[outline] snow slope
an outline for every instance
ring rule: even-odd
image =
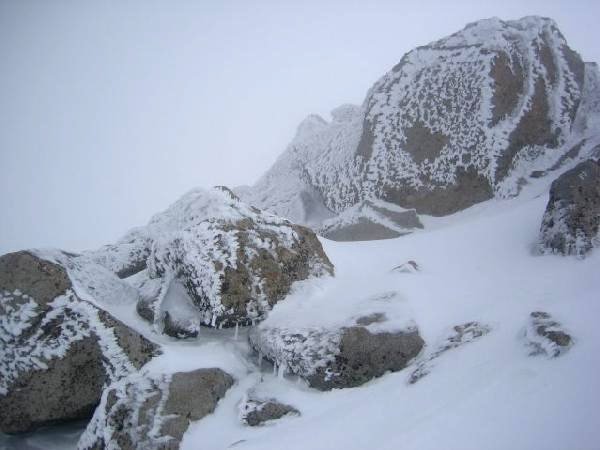
[[[428,450],[442,447],[446,449],[598,449],[599,437],[597,403],[600,386],[600,328],[596,322],[600,314],[600,251],[583,260],[557,256],[536,256],[532,253],[547,198],[547,187],[543,179],[536,185],[527,187],[519,199],[492,200],[445,218],[425,217],[426,230],[392,240],[344,243],[323,240],[324,247],[337,269],[335,278],[312,280],[275,307],[267,321],[319,326],[370,310],[369,301],[390,292],[398,292],[398,320],[414,318],[427,345],[423,358],[445,337],[452,326],[475,320],[488,325],[492,331],[466,346],[447,351],[438,358],[430,373],[413,385],[407,384],[412,368],[377,379],[358,388],[319,392],[290,377],[279,376],[264,362],[259,373],[258,359],[248,351],[244,331],[202,329],[197,340],[181,342],[154,334],[151,327],[136,316],[133,305],[111,305],[111,312],[164,346],[164,354],[145,367],[150,372],[174,371],[219,366],[233,375],[237,381],[212,415],[192,425],[183,442],[183,449],[328,449],[363,450],[367,448]],[[540,310],[549,312],[573,335],[576,344],[565,354],[555,359],[530,356],[523,337],[530,312]],[[301,410],[301,417],[288,417],[263,427],[252,428],[240,425],[236,406],[250,388],[258,395],[274,397]],[[422,269],[416,273],[391,272],[392,267],[414,259]],[[7,442],[31,443],[35,449],[36,436]]]

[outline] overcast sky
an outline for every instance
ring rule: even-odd
[[[328,119],[330,110],[343,103],[361,103],[368,88],[410,49],[455,32],[474,20],[496,16],[507,20],[533,14],[554,17],[569,42],[588,61],[600,61],[600,37],[597,31],[600,1],[505,0],[499,1],[312,1],[170,1],[158,2],[16,1],[0,0],[0,253],[28,247],[57,247],[79,251],[116,240],[129,228],[146,223],[152,214],[163,209],[193,186],[252,184],[273,162],[293,136],[296,126],[308,113],[319,113]]]

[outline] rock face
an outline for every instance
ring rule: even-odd
[[[404,330],[393,332],[379,332],[369,330],[368,325],[385,320],[385,315],[381,314],[358,319],[357,325],[336,330],[318,329],[285,329],[258,327],[249,334],[250,344],[258,353],[286,371],[298,375],[307,380],[310,386],[320,390],[329,390],[335,388],[345,388],[358,386],[389,371],[399,371],[406,367],[411,360],[418,355],[424,344],[415,326]]]
[[[0,256],[0,431],[7,433],[26,432],[41,426],[90,417],[99,401],[104,386],[137,370],[158,351],[156,346],[106,312],[81,298],[65,267],[71,256],[58,252],[54,255],[63,262],[48,260],[33,253],[24,251]]]
[[[233,378],[221,369],[199,369],[191,372],[179,372],[172,375],[151,375],[135,374],[112,385],[106,390],[92,420],[81,438],[78,446],[79,450],[175,450],[179,449],[182,438],[190,423],[201,419],[215,410],[218,402],[233,384]]]
[[[435,364],[435,360],[448,351],[459,347],[463,345],[474,341],[489,333],[492,329],[487,325],[481,324],[477,322],[470,322],[460,325],[454,326],[450,333],[442,339],[441,343],[428,355],[419,361],[415,369],[411,374],[408,383],[412,385],[431,372]]]
[[[563,328],[560,323],[554,320],[548,312],[536,311],[530,314],[528,323],[525,330],[525,335],[526,343],[531,349],[531,355],[536,355],[543,354],[550,357],[558,357],[567,351],[573,344],[573,339]]]
[[[284,153],[255,186],[239,189],[240,196],[251,203],[318,230],[326,220],[341,220],[349,209],[358,208],[366,201],[384,201],[418,213],[439,216],[455,212],[490,198],[516,195],[528,180],[562,168],[566,162],[589,157],[600,142],[597,125],[600,112],[598,67],[585,62],[569,47],[553,20],[537,17],[527,17],[516,21],[493,19],[479,21],[452,35],[409,52],[369,90],[361,107],[346,105],[333,111],[331,123],[317,116],[309,116],[299,127],[296,135]],[[384,234],[380,227],[360,232],[359,239],[366,233],[378,237],[393,237],[394,233]]]
[[[300,415],[299,411],[292,406],[280,402],[274,399],[262,399],[247,395],[242,401],[239,406],[240,414],[240,420],[245,424],[249,426],[259,426],[271,420],[276,420],[288,415]]]
[[[576,255],[582,258],[600,243],[600,161],[586,160],[562,175],[552,183],[549,200],[544,215],[540,231],[540,243],[539,247],[542,253],[559,253],[565,255]]]
[[[293,282],[311,277],[333,274],[333,268],[315,234],[309,229],[244,204],[227,188],[219,187],[208,191],[199,189],[191,191],[165,211],[153,217],[146,227],[136,229],[115,245],[105,247],[86,256],[119,274],[131,274],[135,268],[140,271],[130,277],[131,283],[140,291],[139,314],[156,325],[157,329],[176,337],[188,337],[196,335],[200,326],[225,327],[250,324],[259,319],[278,301],[287,295]]]

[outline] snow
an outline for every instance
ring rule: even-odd
[[[488,326],[491,331],[468,344],[451,349],[437,357],[428,374],[413,385],[408,383],[415,366],[382,377],[357,388],[319,392],[292,376],[279,377],[264,360],[260,372],[258,357],[247,346],[247,327],[236,331],[201,329],[198,339],[179,341],[154,333],[152,326],[136,316],[134,303],[112,307],[120,319],[162,345],[163,353],[143,368],[150,374],[166,374],[203,367],[220,367],[236,378],[236,384],[230,389],[213,414],[190,426],[181,448],[225,449],[235,443],[239,449],[333,449],[362,450],[366,448],[428,450],[442,445],[448,449],[532,449],[595,448],[600,439],[595,392],[599,392],[600,329],[595,322],[600,315],[598,267],[600,263],[600,252],[594,252],[585,260],[554,255],[536,256],[533,252],[547,198],[547,182],[541,179],[537,186],[527,186],[517,200],[492,200],[445,218],[424,217],[427,230],[391,240],[345,243],[322,240],[325,250],[336,267],[336,278],[301,282],[287,298],[275,306],[265,325],[326,328],[342,326],[361,316],[385,309],[389,321],[386,326],[414,320],[427,344],[424,356],[435,352],[453,326],[475,321]],[[546,311],[572,333],[576,344],[556,359],[531,357],[525,333],[531,311]],[[301,412],[301,416],[274,421],[267,427],[250,428],[239,423],[238,406],[248,391],[292,405]],[[419,272],[400,275],[390,269],[412,259],[422,268]]]

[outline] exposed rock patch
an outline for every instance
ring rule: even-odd
[[[573,340],[570,334],[566,332],[559,322],[555,321],[548,312],[537,311],[530,314],[528,323],[525,330],[525,337],[527,345],[531,348],[531,355],[536,355],[543,354],[550,357],[557,357],[566,352],[573,344]]]

